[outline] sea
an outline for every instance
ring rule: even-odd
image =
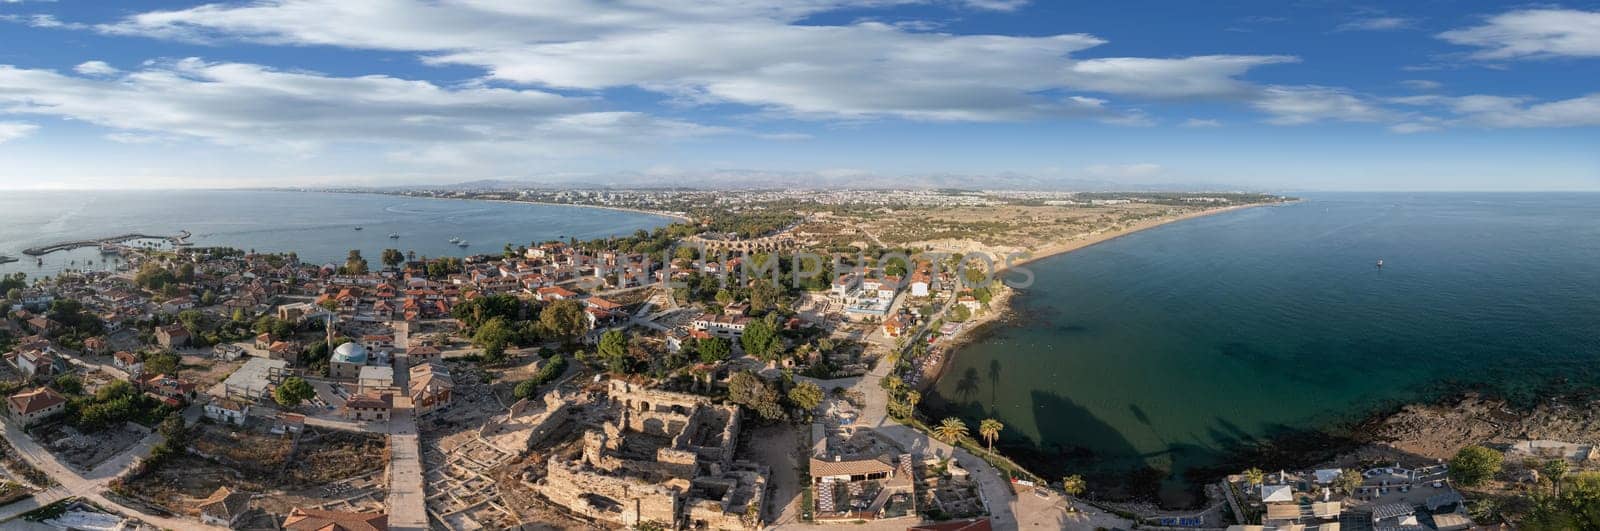
[[[1307,193],[1300,202],[1240,210],[1166,225],[1028,264],[1037,281],[1014,298],[1015,316],[957,352],[923,403],[922,413],[933,420],[960,415],[971,426],[989,416],[1006,424],[998,447],[1034,471],[1055,478],[1068,473],[1086,474],[1091,487],[1123,496],[1156,498],[1171,507],[1196,504],[1195,480],[1222,472],[1240,452],[1288,437],[1335,433],[1359,419],[1398,404],[1437,399],[1471,389],[1525,404],[1600,384],[1600,194],[1422,193]]]
[[[0,265],[0,273],[25,272],[31,277],[51,276],[65,270],[103,270],[123,265],[112,256],[102,256],[96,247],[52,253],[38,258],[22,255],[23,249],[67,241],[102,238],[132,233],[169,236],[186,230],[192,234],[188,241],[197,246],[223,246],[262,252],[296,252],[303,262],[342,264],[350,250],[359,250],[370,264],[378,265],[383,249],[392,248],[429,257],[499,254],[507,243],[517,246],[555,239],[587,239],[626,235],[672,223],[672,218],[644,213],[582,207],[454,199],[421,198],[375,194],[286,191],[0,191],[0,254],[21,260]],[[468,248],[451,242],[452,237],[467,240]]]

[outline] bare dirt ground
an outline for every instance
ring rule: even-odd
[[[255,507],[279,520],[294,507],[317,507],[341,510],[356,510],[381,507],[386,485],[381,476],[387,459],[384,435],[306,429],[292,453],[287,452],[293,441],[289,438],[223,426],[200,424],[191,447],[217,457],[213,459],[187,453],[176,455],[158,469],[126,483],[120,490],[143,502],[176,514],[190,513],[197,501],[208,496],[221,486],[258,495],[252,502]]]
[[[108,428],[92,433],[83,433],[72,427],[62,423],[53,423],[33,430],[32,434],[36,441],[73,466],[83,470],[88,470],[136,445],[146,436],[146,432],[122,426]]]

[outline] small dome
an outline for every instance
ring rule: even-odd
[[[368,355],[367,349],[359,343],[353,342],[347,342],[336,348],[332,356],[332,361],[344,363],[357,364],[366,364]]]

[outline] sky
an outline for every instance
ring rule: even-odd
[[[1329,1],[847,0],[264,0],[214,3],[0,0],[0,189],[381,186],[497,180],[647,186],[767,183],[888,187],[924,184],[1167,187],[1273,190],[1600,190],[1600,2],[1532,3],[1431,0],[1361,4]]]

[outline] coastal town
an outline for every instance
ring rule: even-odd
[[[601,239],[511,242],[491,254],[426,258],[398,247],[321,264],[292,253],[190,245],[185,236],[146,246],[96,242],[119,266],[30,279],[24,272],[3,277],[0,386],[7,398],[0,476],[0,525],[25,529],[790,529],[831,525],[898,530],[1071,529],[1489,529],[1527,512],[1600,463],[1589,422],[1558,432],[1489,428],[1451,432],[1414,427],[1457,410],[1410,409],[1381,424],[1392,437],[1289,470],[1269,460],[1205,481],[1206,502],[1195,508],[1162,508],[1137,498],[1105,496],[1079,473],[1039,475],[993,449],[1007,428],[996,418],[929,418],[917,407],[955,349],[976,331],[1008,318],[1009,299],[1025,292],[1006,268],[1176,220],[1290,200],[1258,194],[1093,194],[950,191],[796,192],[411,190],[402,195],[567,204],[667,213],[680,221],[664,228]],[[1470,419],[1508,415],[1504,406],[1472,401],[1473,413],[1439,424],[1476,427]],[[1573,419],[1570,408],[1543,414]]]

